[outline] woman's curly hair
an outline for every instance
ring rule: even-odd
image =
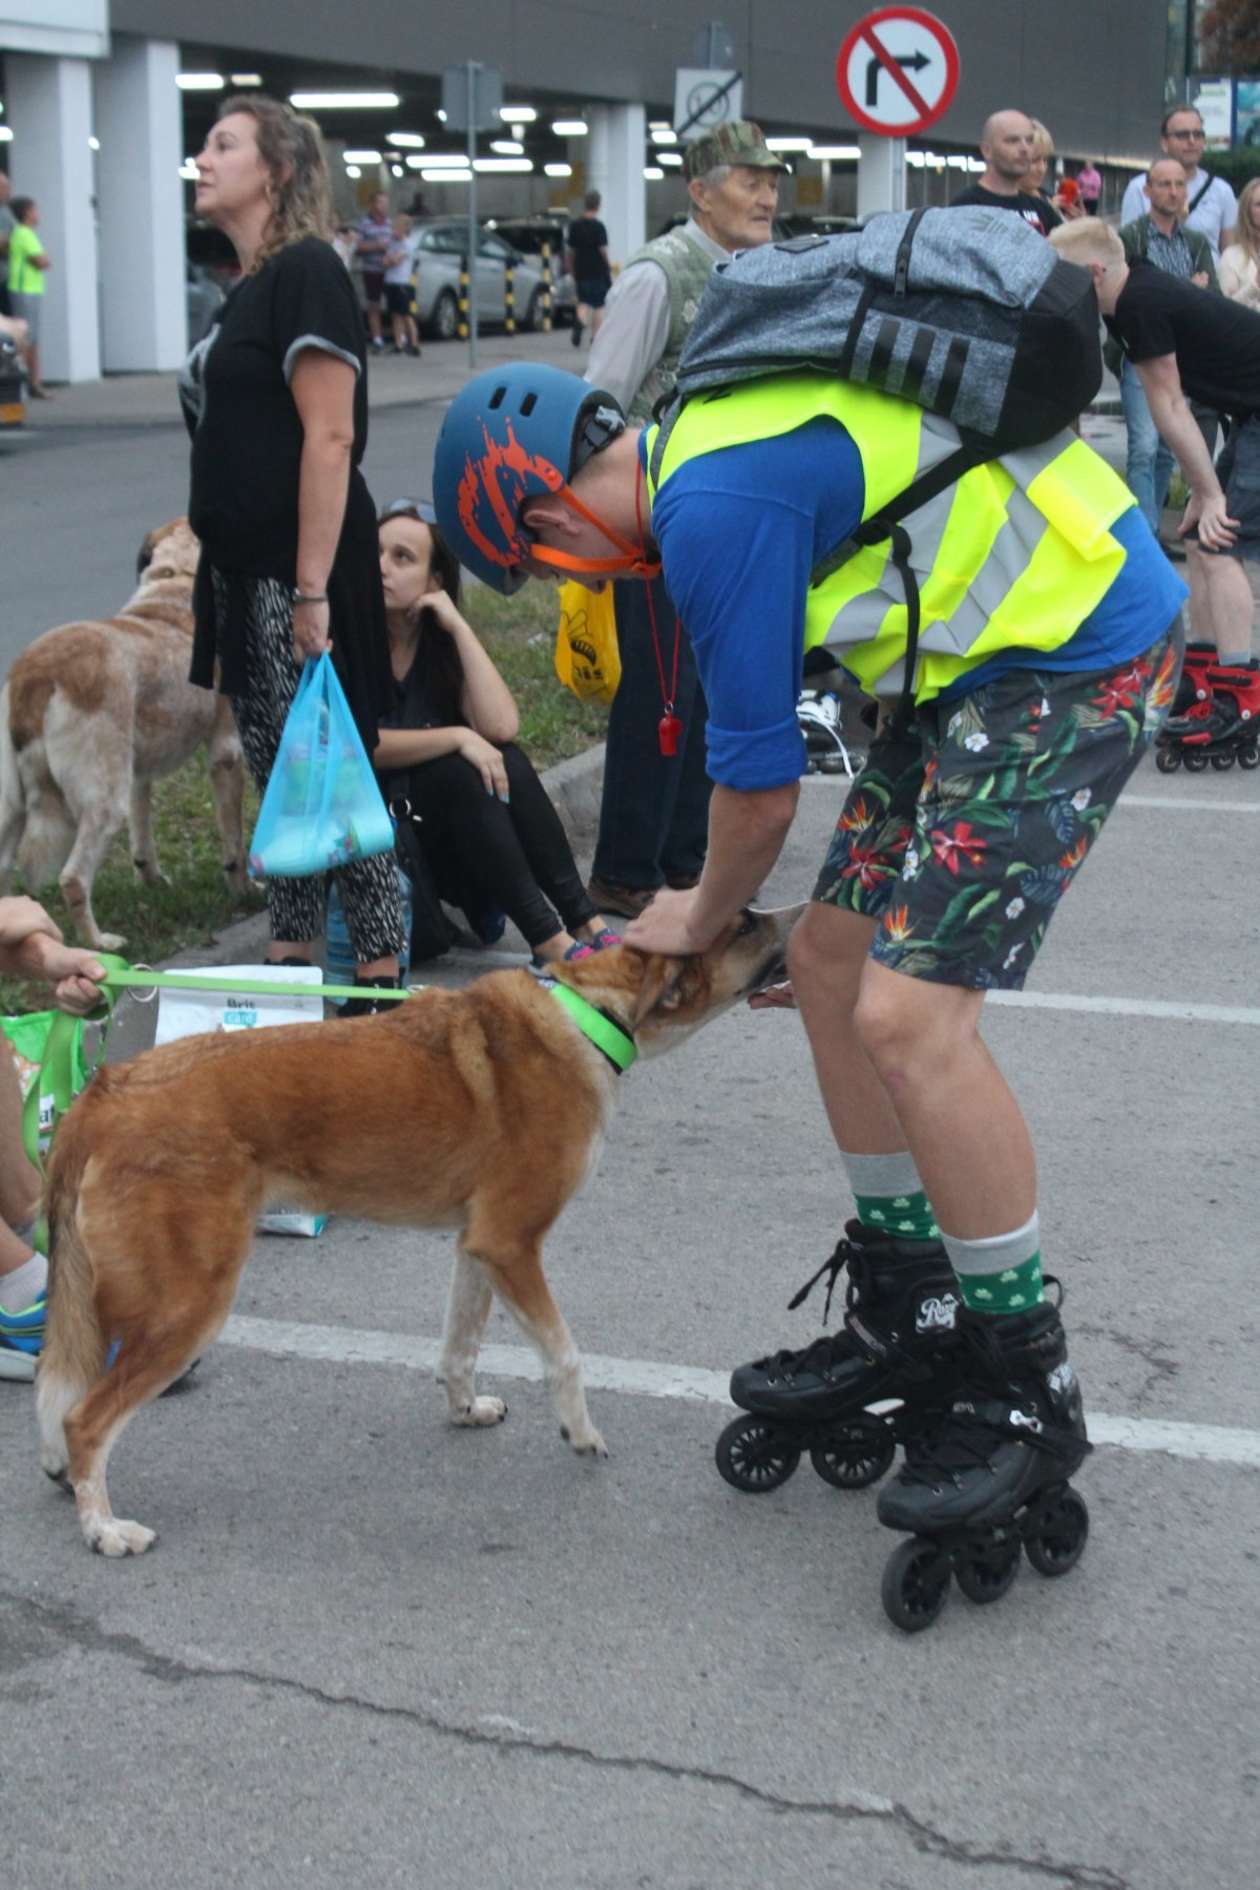
[[[237,112],[252,117],[259,154],[271,177],[268,191],[272,212],[251,269],[255,272],[284,246],[312,235],[330,241],[334,226],[331,184],[321,134],[315,121],[294,111],[291,107],[261,92],[228,96],[218,108],[217,121]]]

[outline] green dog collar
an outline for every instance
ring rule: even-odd
[[[571,988],[551,978],[539,980],[571,1015],[581,1031],[609,1062],[619,1075],[627,1071],[636,1060],[638,1053],[633,1037],[608,1015]]]

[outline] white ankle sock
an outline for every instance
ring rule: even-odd
[[[25,1312],[44,1292],[47,1281],[47,1261],[42,1254],[35,1252],[24,1264],[15,1270],[0,1276],[0,1306],[10,1312]]]

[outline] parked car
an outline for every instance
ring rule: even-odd
[[[453,339],[458,330],[460,273],[467,245],[467,220],[452,218],[429,221],[420,226],[417,253],[416,313],[422,328],[437,339]],[[476,303],[481,323],[504,323],[506,311],[505,282],[509,264],[513,269],[514,305],[518,327],[528,330],[541,327],[545,290],[539,259],[524,256],[495,231],[481,228],[476,263]]]
[[[577,297],[575,280],[565,267],[568,219],[561,217],[540,216],[520,219],[486,219],[486,225],[522,254],[541,263],[544,243],[550,247],[553,288],[553,319],[571,320],[576,310]]]

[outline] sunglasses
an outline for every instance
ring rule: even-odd
[[[1203,128],[1197,129],[1183,129],[1170,131],[1167,135],[1181,139],[1206,140],[1206,134]]]
[[[398,498],[387,504],[379,514],[378,525],[398,517],[408,517],[432,527],[437,525],[436,510],[430,501],[408,498]]]

